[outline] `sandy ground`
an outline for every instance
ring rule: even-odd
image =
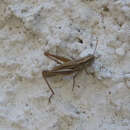
[[[130,130],[130,0],[59,0],[0,0],[0,130]],[[48,103],[48,99],[51,93],[47,86],[47,85],[42,76],[42,70],[50,70],[58,64],[44,56],[44,52],[48,51],[56,55],[58,55],[73,59],[77,59],[93,53],[96,45],[98,39],[98,43],[95,55],[95,60],[91,66],[86,68],[88,72],[87,74],[83,70],[76,78],[76,84],[73,92],[72,89],[72,75],[68,77],[58,76],[52,78],[48,78],[48,80],[54,90],[55,94],[50,105]]]

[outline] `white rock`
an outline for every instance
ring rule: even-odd
[[[126,130],[130,129],[130,96],[129,91],[130,87],[130,60],[129,44],[130,38],[130,28],[129,24],[130,10],[130,0],[103,0],[99,1],[93,0],[33,0],[1,0],[0,3],[0,130],[71,130]],[[74,89],[72,92],[73,82],[73,74],[68,76],[68,79],[64,78],[64,75],[60,75],[50,79],[47,77],[48,82],[55,93],[51,100],[51,104],[48,104],[48,100],[51,92],[48,86],[42,76],[42,71],[51,69],[58,64],[44,55],[44,51],[48,51],[53,54],[68,57],[74,57],[77,59],[94,53],[96,39],[98,39],[95,62],[90,67],[86,67],[87,72],[85,73],[84,69],[77,75]],[[82,41],[78,40],[81,37]]]

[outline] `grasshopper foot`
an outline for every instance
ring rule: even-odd
[[[50,105],[52,97],[54,96],[54,91],[50,96],[48,102]]]

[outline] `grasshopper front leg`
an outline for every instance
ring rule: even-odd
[[[72,92],[74,90],[75,84],[75,80],[80,71],[77,71],[73,76],[73,83]]]

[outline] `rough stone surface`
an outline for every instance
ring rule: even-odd
[[[15,0],[0,0],[0,130],[130,130],[130,0],[102,0],[98,1],[94,0]],[[73,92],[72,89],[72,76],[65,78],[61,76],[47,79],[55,91],[55,95],[52,99],[52,103],[48,105],[48,99],[51,94],[42,76],[42,71],[49,69],[56,65],[56,63],[44,56],[44,52],[48,51],[54,54],[66,57],[77,58],[83,57],[94,52],[97,40],[98,44],[95,54],[96,59],[91,67],[87,68],[88,74],[83,71],[76,77],[76,84]]]

